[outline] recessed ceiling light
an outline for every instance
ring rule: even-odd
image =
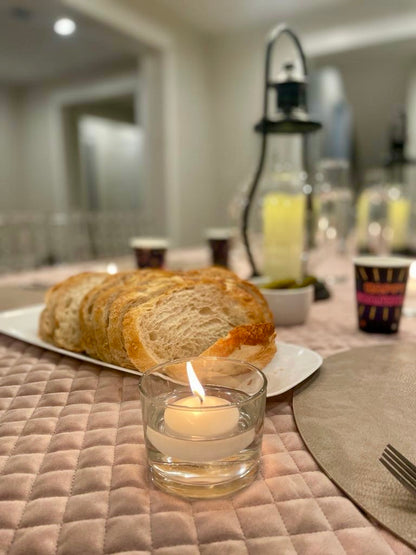
[[[76,29],[76,25],[74,21],[68,18],[62,18],[58,20],[57,20],[54,25],[54,30],[57,34],[65,36],[71,35]]]

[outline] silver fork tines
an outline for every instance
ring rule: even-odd
[[[416,466],[413,464],[397,450],[389,444],[388,444],[384,450],[379,460],[396,479],[405,487],[414,494],[416,494]]]

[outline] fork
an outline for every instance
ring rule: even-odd
[[[387,444],[379,460],[396,479],[405,487],[414,494],[416,494],[416,466],[412,463],[391,445]]]

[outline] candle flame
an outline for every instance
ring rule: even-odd
[[[188,361],[186,364],[186,368],[189,382],[192,393],[198,397],[202,403],[205,397],[205,392],[203,387],[198,379],[192,366],[191,362]]]

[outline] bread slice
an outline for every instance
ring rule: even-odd
[[[123,321],[123,332],[125,347],[129,358],[136,368],[143,371],[161,362],[178,358],[196,356],[205,352],[220,339],[226,337],[232,329],[242,325],[263,323],[263,308],[259,306],[254,296],[242,289],[237,284],[223,283],[219,280],[202,279],[198,281],[191,280],[187,283],[127,311]],[[268,341],[274,343],[270,338],[275,329],[271,325],[266,329],[273,330],[268,336]]]
[[[147,286],[133,289],[123,289],[113,302],[109,311],[109,319],[107,329],[107,334],[110,359],[108,360],[113,364],[128,368],[134,369],[135,367],[128,357],[124,342],[123,329],[123,322],[125,314],[131,309],[139,306],[160,295],[161,294],[173,289],[177,286],[183,284],[185,280],[180,276],[173,276],[164,278],[160,277]]]
[[[55,308],[59,298],[59,292],[65,282],[59,282],[47,290],[45,297],[45,306],[41,314],[38,329],[38,334],[41,339],[46,342],[53,343],[53,333],[56,325],[55,316]]]
[[[165,279],[174,274],[162,269],[144,269],[136,272],[129,276],[127,276],[122,285],[117,285],[107,289],[99,294],[95,299],[92,311],[91,320],[94,327],[95,341],[95,350],[97,358],[104,360],[109,362],[112,358],[110,350],[107,330],[109,322],[109,315],[112,302],[124,291],[151,290],[154,283],[161,279]]]
[[[273,316],[267,302],[259,289],[252,284],[239,278],[234,272],[225,268],[214,266],[203,268],[189,271],[185,273],[187,278],[198,280],[206,278],[217,280],[223,283],[230,284],[231,289],[237,285],[240,288],[255,297],[263,313],[262,321],[269,322],[273,322]]]
[[[89,356],[96,358],[97,357],[95,337],[95,330],[93,320],[93,312],[95,300],[102,292],[115,286],[121,285],[133,275],[136,274],[136,271],[126,271],[107,276],[107,277],[103,282],[92,289],[85,295],[81,303],[79,311],[79,323],[81,336],[82,350],[86,352]]]
[[[53,343],[62,348],[78,352],[82,351],[81,337],[79,323],[79,308],[85,294],[94,287],[101,283],[107,278],[108,274],[97,272],[84,272],[71,277],[64,281],[57,291],[57,299],[54,308],[54,318]]]

